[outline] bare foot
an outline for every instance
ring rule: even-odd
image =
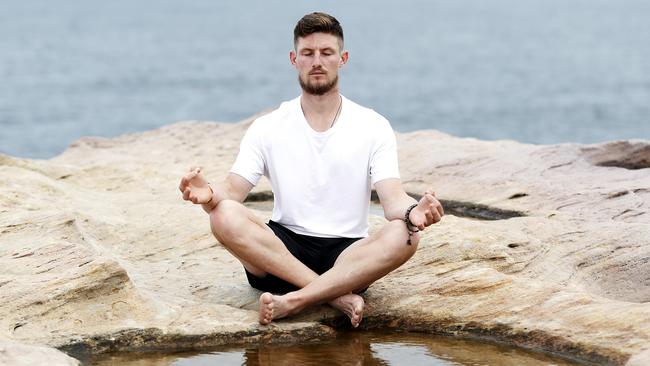
[[[345,294],[329,302],[330,305],[346,314],[350,319],[351,323],[354,328],[358,327],[361,321],[363,316],[363,312],[365,303],[362,297],[356,294]]]
[[[259,303],[259,322],[263,325],[268,325],[275,319],[283,318],[298,311],[299,309],[290,306],[289,302],[286,297],[286,295],[280,296],[265,292],[260,296]]]

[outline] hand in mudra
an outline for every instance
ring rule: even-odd
[[[417,205],[410,213],[409,218],[412,224],[420,230],[440,221],[444,213],[443,207],[437,199],[433,191],[425,191],[425,193],[420,200]]]
[[[208,183],[201,173],[201,168],[191,168],[189,173],[182,178],[180,183],[179,188],[183,195],[183,199],[193,202],[195,204],[204,204],[210,202],[213,197],[213,192]]]

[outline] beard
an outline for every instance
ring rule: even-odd
[[[338,74],[333,79],[327,82],[315,84],[308,81],[303,80],[301,76],[298,77],[301,88],[308,94],[317,95],[323,95],[331,90],[337,85],[338,81]]]

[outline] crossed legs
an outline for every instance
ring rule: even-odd
[[[412,245],[406,245],[408,233],[403,222],[398,220],[390,222],[372,236],[359,240],[343,251],[331,269],[319,276],[293,256],[282,242],[264,222],[239,202],[223,199],[210,213],[210,221],[213,234],[244,266],[253,275],[261,277],[270,273],[300,288],[299,290],[282,295],[262,294],[260,298],[260,323],[267,324],[276,319],[295,314],[309,306],[326,302],[350,316],[352,326],[357,326],[361,320],[364,305],[361,297],[351,292],[364,288],[401,265],[413,255],[417,246],[417,239],[412,240]]]

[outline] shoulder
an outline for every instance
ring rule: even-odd
[[[257,133],[264,134],[278,128],[280,124],[284,123],[289,120],[297,105],[299,108],[299,97],[291,100],[283,102],[275,109],[255,119],[249,127],[249,133]]]
[[[389,121],[384,116],[372,109],[356,103],[344,97],[345,105],[348,109],[349,115],[354,121],[355,125],[363,129],[367,134],[376,136],[379,135],[393,134],[393,130]]]

